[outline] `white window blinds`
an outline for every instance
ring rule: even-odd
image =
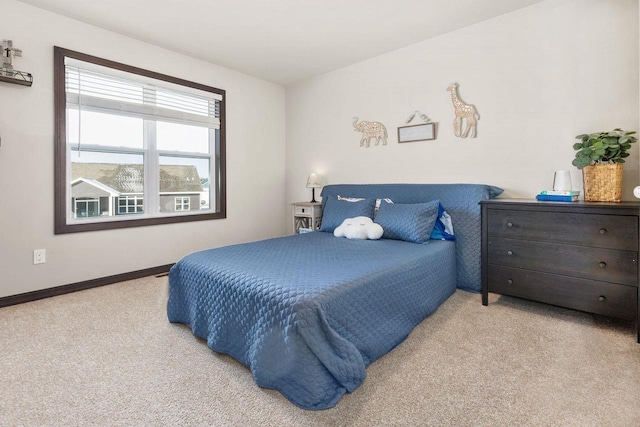
[[[112,114],[200,126],[216,129],[220,129],[220,107],[221,95],[195,89],[191,92],[170,88],[171,84],[150,78],[141,79],[140,76],[121,71],[117,71],[87,63],[85,68],[82,61],[73,60],[71,64],[65,63],[66,94],[67,108],[103,112]],[[94,70],[100,67],[104,70]]]

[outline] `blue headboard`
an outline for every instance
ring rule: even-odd
[[[502,188],[478,184],[341,184],[325,186],[321,192],[323,208],[328,196],[376,198],[389,198],[395,203],[418,203],[433,200],[439,200],[447,212],[451,215],[456,239],[457,285],[461,289],[477,292],[481,291],[481,210],[479,202],[486,199],[494,198],[503,192]]]

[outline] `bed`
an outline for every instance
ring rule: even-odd
[[[455,240],[429,240],[420,244],[397,239],[355,240],[335,237],[323,223],[324,231],[277,238],[202,251],[186,256],[173,266],[169,275],[169,297],[167,309],[169,321],[187,324],[196,336],[203,338],[212,350],[230,355],[249,368],[258,386],[277,390],[300,408],[315,410],[333,407],[346,392],[353,392],[365,379],[367,366],[402,342],[416,325],[432,313],[458,288],[480,292],[480,214],[479,201],[497,196],[502,190],[496,187],[476,184],[373,184],[369,185],[326,185],[321,193],[328,225],[331,219],[327,204],[341,196],[368,200],[386,198],[400,206],[410,207],[438,199],[454,223]]]

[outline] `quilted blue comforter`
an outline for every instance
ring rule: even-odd
[[[304,409],[322,409],[334,406],[344,393],[353,391],[365,380],[368,365],[403,341],[413,328],[445,301],[456,289],[455,241],[431,241],[423,245],[393,240],[366,241],[337,238],[329,233],[315,232],[202,251],[186,256],[171,269],[168,308],[169,321],[185,323],[215,351],[229,354],[250,369],[258,386],[278,390],[292,402]]]

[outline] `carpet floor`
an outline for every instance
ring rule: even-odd
[[[359,389],[344,396],[335,408],[321,411],[302,411],[277,392],[256,387],[249,370],[226,355],[214,353],[184,325],[170,324],[166,319],[167,277],[149,277],[0,309],[0,426],[415,426],[640,426],[640,350],[632,323],[491,294],[489,307],[481,306],[480,295],[458,291],[413,331],[405,342],[367,368],[368,377]]]

